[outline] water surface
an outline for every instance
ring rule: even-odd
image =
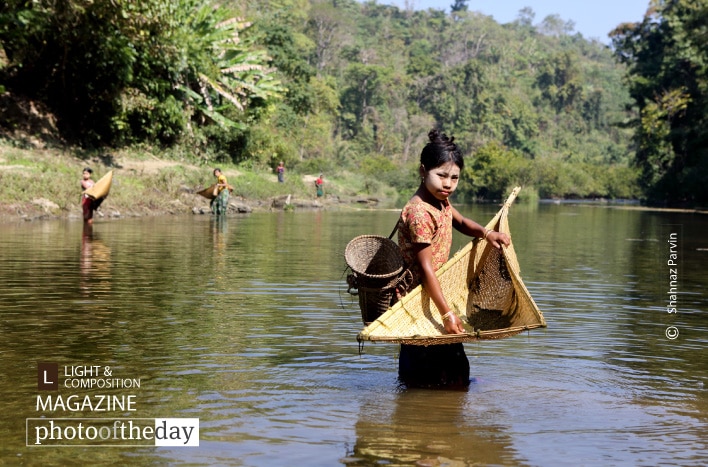
[[[397,385],[397,345],[367,343],[360,355],[356,335],[362,327],[356,302],[346,292],[343,250],[349,240],[359,234],[388,235],[395,223],[396,211],[257,213],[217,222],[206,216],[165,217],[96,222],[91,232],[73,220],[0,225],[0,405],[1,465],[63,464],[288,466],[303,465],[699,465],[708,464],[706,374],[708,254],[708,216],[588,206],[513,205],[509,221],[524,280],[548,322],[548,328],[497,341],[465,344],[473,378],[469,391],[407,390]],[[200,418],[200,447],[36,447],[26,435],[27,418]],[[61,388],[50,394],[135,394],[135,412],[37,411],[37,364],[109,366],[115,376],[140,380],[140,388],[90,391]],[[466,215],[485,223],[497,211],[495,205],[461,208]],[[667,313],[672,268],[678,279],[677,313]],[[668,266],[672,245],[678,252],[677,267]],[[665,334],[672,325],[680,333],[675,340]],[[467,240],[456,236],[453,252]]]

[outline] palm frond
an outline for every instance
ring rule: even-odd
[[[240,110],[243,110],[243,106],[237,97],[233,96],[230,92],[226,91],[220,84],[214,81],[204,74],[200,74],[199,76],[203,82],[207,83],[220,95],[230,102],[236,107]]]
[[[176,22],[182,26],[174,33],[179,39],[183,66],[177,82],[193,84],[187,86],[194,92],[184,95],[197,103],[197,109],[216,121],[212,116],[221,113],[216,108],[224,103],[244,113],[253,99],[271,100],[280,98],[285,91],[276,76],[277,71],[271,67],[268,55],[249,40],[244,40],[240,34],[252,24],[233,14],[226,5],[216,3],[212,0],[181,0],[180,17]],[[198,94],[200,98],[194,98]]]

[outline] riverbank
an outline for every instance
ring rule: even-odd
[[[92,167],[95,181],[110,170],[114,171],[113,184],[109,195],[96,213],[97,219],[107,219],[186,214],[203,215],[210,214],[209,201],[196,193],[214,183],[213,166],[192,161],[161,159],[149,153],[136,153],[86,154],[79,151],[67,152],[54,149],[24,149],[0,144],[0,223],[34,221],[53,219],[81,219],[80,194],[81,173],[84,167]],[[293,209],[329,209],[347,206],[378,206],[386,203],[387,194],[361,195],[352,181],[345,179],[326,178],[325,197],[315,197],[314,181],[318,175],[287,173],[285,183],[278,183],[276,174],[268,171],[247,171],[229,164],[218,164],[234,189],[229,204],[229,213]]]
[[[87,166],[93,168],[95,181],[110,170],[114,171],[113,185],[110,194],[96,214],[97,219],[113,219],[162,215],[210,215],[209,201],[196,193],[215,182],[212,172],[215,165],[192,161],[163,159],[148,152],[137,151],[96,154],[55,149],[19,148],[0,142],[0,223],[36,221],[54,219],[70,219],[81,220],[80,195],[80,182],[82,169]],[[396,204],[396,194],[392,189],[380,188],[376,193],[370,193],[370,184],[356,174],[340,173],[333,177],[325,176],[325,197],[315,197],[314,182],[318,174],[298,174],[286,172],[285,183],[279,183],[275,172],[248,170],[229,164],[218,164],[234,189],[229,204],[230,214],[280,210],[374,208],[390,208]],[[635,202],[616,205],[611,201],[585,200],[548,200],[554,203],[594,204],[621,209],[706,213],[705,209],[662,208],[641,206]],[[528,202],[545,202],[529,198]]]

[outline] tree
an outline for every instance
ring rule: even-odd
[[[469,198],[477,198],[491,200],[501,199],[513,186],[527,185],[532,181],[530,168],[531,164],[529,160],[525,159],[516,151],[511,151],[494,142],[482,146],[476,153],[474,159],[465,169],[465,173],[461,179],[459,190]]]
[[[537,85],[542,91],[543,96],[550,102],[557,113],[574,108],[578,105],[583,98],[583,90],[581,80],[581,76],[576,57],[571,53],[566,51],[553,56],[543,62],[540,68],[540,72],[537,79]]]
[[[343,108],[343,113],[351,116],[345,124],[352,137],[358,135],[367,125],[367,121],[375,117],[376,106],[380,104],[381,94],[380,95],[382,81],[389,71],[382,66],[367,64],[365,59],[363,63],[357,63],[350,65],[345,74],[348,85],[343,91],[341,100]]]
[[[517,21],[521,26],[528,27],[533,27],[533,21],[535,17],[535,13],[531,7],[525,7],[518,11]]]
[[[468,0],[454,0],[450,7],[452,13],[462,12],[468,10]]]
[[[460,10],[470,2],[447,2],[460,12],[441,9],[405,10],[373,0],[141,0],[8,0],[0,3],[0,43],[8,56],[8,65],[0,64],[0,82],[10,91],[0,94],[0,110],[8,96],[27,92],[31,99],[50,103],[61,115],[61,123],[80,143],[185,145],[186,152],[205,158],[220,157],[261,168],[283,158],[293,170],[341,169],[359,171],[369,161],[369,174],[384,166],[381,157],[405,172],[418,156],[430,128],[437,127],[456,137],[465,154],[473,158],[482,148],[490,154],[485,184],[503,184],[509,177],[503,164],[528,167],[539,192],[551,196],[621,193],[615,188],[630,171],[618,169],[609,186],[593,179],[611,162],[626,169],[631,132],[618,124],[635,115],[644,121],[646,148],[671,161],[657,179],[674,169],[673,161],[688,149],[674,143],[679,125],[690,115],[699,121],[700,89],[684,79],[681,86],[653,85],[665,65],[683,73],[680,62],[655,62],[658,66],[636,81],[635,96],[656,103],[644,113],[628,111],[629,93],[621,79],[625,66],[616,62],[607,46],[567,34],[572,25],[555,16],[534,27],[532,9],[521,10],[519,20],[503,26],[488,16]],[[706,20],[697,13],[685,18],[686,35],[675,55],[708,49],[698,24]],[[681,182],[699,183],[698,171],[691,169]],[[700,151],[700,132],[683,137]],[[688,58],[688,72],[699,70],[700,62]],[[0,132],[11,125],[0,111]]]
[[[319,74],[327,68],[334,66],[334,60],[343,47],[351,42],[351,28],[352,16],[347,8],[334,6],[329,2],[315,2],[309,16],[308,29],[315,42],[315,66]]]
[[[555,14],[553,15],[549,15],[544,18],[539,29],[544,34],[554,36],[556,37],[570,34],[575,29],[575,24],[572,20],[564,21],[559,15]]]
[[[220,124],[235,125],[235,121],[219,111],[219,107],[232,107],[243,113],[249,105],[279,96],[283,90],[278,79],[268,65],[270,58],[263,49],[257,49],[248,37],[241,33],[252,24],[240,19],[230,10],[222,6],[218,6],[210,0],[182,0],[176,16],[176,38],[184,40],[179,48],[180,43],[174,43],[178,53],[174,58],[186,59],[186,63],[177,70],[181,73],[174,82],[190,96],[194,98],[199,110]]]
[[[642,22],[619,25],[611,34],[616,57],[629,67],[628,78],[631,95],[638,109],[639,118],[634,121],[637,150],[635,160],[642,173],[642,183],[647,197],[655,203],[703,203],[708,201],[708,100],[708,34],[705,26],[708,21],[708,6],[705,1],[679,0],[668,2],[653,0]]]
[[[196,127],[215,122],[221,125],[239,125],[238,120],[248,109],[278,97],[281,89],[265,53],[240,34],[250,25],[236,17],[234,12],[209,0],[147,0],[143,2],[116,0],[70,0],[59,2],[44,0],[29,2],[17,0],[7,3],[0,13],[0,39],[11,63],[2,73],[9,89],[47,103],[58,116],[64,135],[75,141],[96,145],[154,139],[171,144],[187,131],[190,120]],[[28,21],[34,26],[25,28]]]

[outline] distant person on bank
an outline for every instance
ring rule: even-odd
[[[319,198],[324,196],[324,175],[320,173],[320,176],[316,179],[315,183],[316,191],[316,196]]]
[[[281,161],[278,166],[277,168],[277,172],[278,182],[280,183],[284,183],[284,174],[285,170],[283,161]]]

